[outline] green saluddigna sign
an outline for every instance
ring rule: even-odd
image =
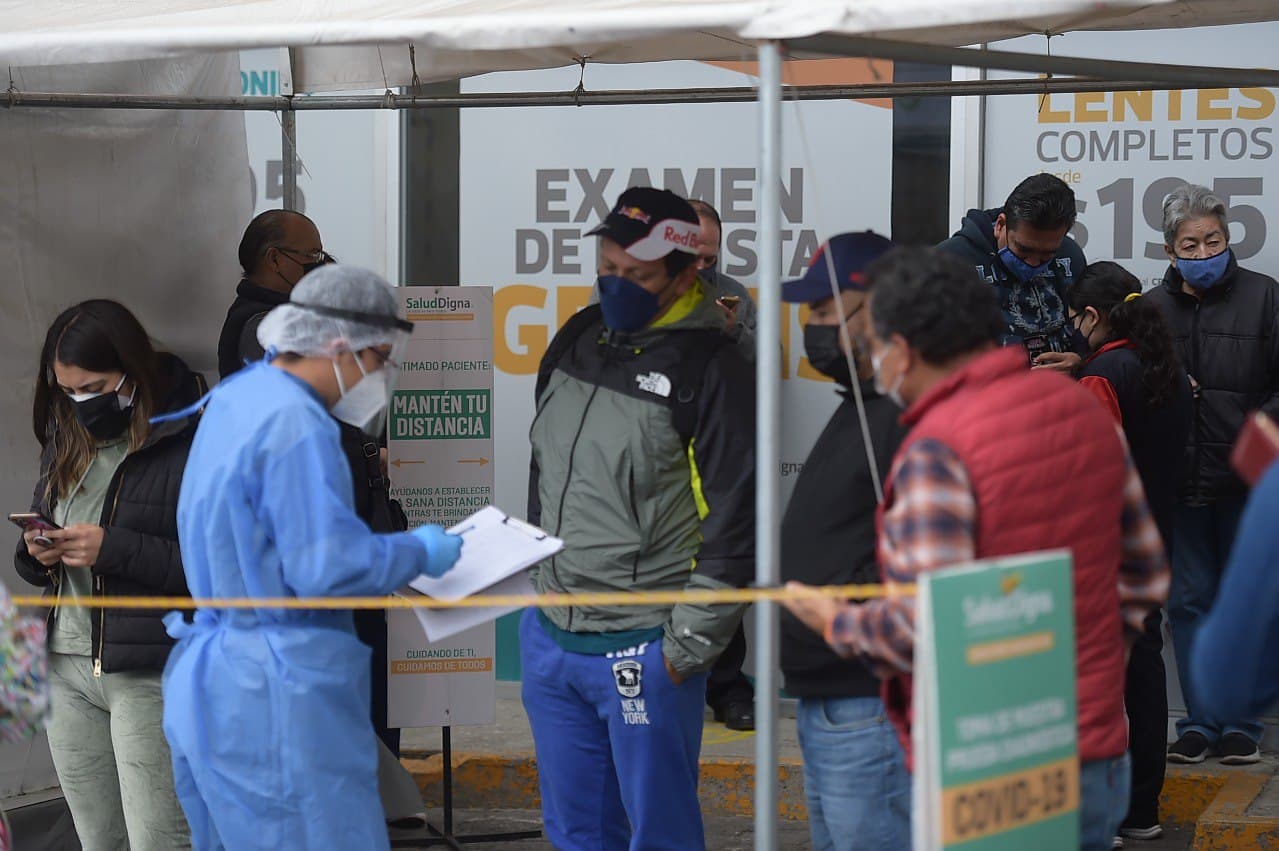
[[[399,390],[395,392],[391,407],[389,428],[390,438],[399,440],[486,439],[491,438],[491,389],[466,389],[462,390]]]
[[[1068,552],[1052,552],[977,563],[927,574],[918,585],[915,668],[915,850],[961,848],[967,851],[1073,851],[1078,848],[1079,767],[1077,749],[1075,648],[1071,560]]]

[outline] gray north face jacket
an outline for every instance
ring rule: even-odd
[[[740,587],[752,579],[754,567],[755,388],[753,366],[723,332],[723,315],[699,283],[657,325],[629,336],[606,330],[598,306],[589,307],[568,321],[552,343],[539,373],[537,410],[531,429],[530,519],[566,541],[566,549],[533,572],[538,592],[646,591]],[[607,633],[663,627],[663,654],[678,673],[686,675],[708,669],[728,643],[744,611],[743,605],[684,605],[552,608],[544,612],[554,626],[571,633]]]

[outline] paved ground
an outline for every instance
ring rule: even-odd
[[[538,813],[518,810],[500,811],[462,811],[457,814],[456,836],[464,836],[469,833],[490,833],[502,831],[522,831],[540,828]],[[715,817],[707,820],[708,851],[750,851],[753,847],[753,825],[750,819],[739,817]],[[479,851],[553,851],[553,846],[544,839],[518,841],[508,840],[491,843],[466,844],[462,847]],[[788,822],[781,824],[779,831],[779,848],[784,849],[805,849],[809,848],[807,828],[805,823]],[[425,847],[408,845],[395,847]]]
[[[535,830],[539,828],[538,813],[516,810],[482,811],[467,810],[457,813],[456,835],[463,836],[467,834]],[[707,851],[753,851],[753,822],[747,817],[711,817],[706,822]],[[1170,828],[1160,840],[1149,842],[1128,841],[1126,848],[1132,851],[1185,851],[1191,848],[1191,832],[1187,829]],[[783,851],[805,851],[810,848],[806,822],[782,822],[779,826],[779,848]],[[490,843],[465,844],[466,848],[480,851],[553,851],[552,845],[544,839],[519,841],[507,840]],[[396,845],[403,848],[427,847],[407,845]]]

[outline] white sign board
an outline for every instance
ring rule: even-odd
[[[1030,173],[1051,172],[1066,181],[1076,193],[1080,217],[1073,233],[1089,261],[1115,260],[1141,278],[1147,287],[1159,283],[1168,266],[1162,233],[1162,204],[1168,192],[1185,181],[1207,185],[1225,201],[1230,211],[1232,247],[1241,264],[1272,275],[1279,271],[1279,241],[1267,231],[1279,214],[1279,173],[1276,90],[1261,88],[1001,96],[987,99],[985,206],[999,207],[1013,187]],[[1224,57],[1221,63],[1241,67],[1265,67],[1271,65],[1279,23],[1145,33],[1072,33],[1052,39],[1053,54],[1159,62],[1196,61],[1187,57]],[[1025,38],[998,45],[1002,50],[1041,51],[1043,39]]]
[[[493,292],[487,287],[403,287],[397,291],[402,307],[415,328],[402,359],[399,379],[388,414],[388,447],[393,497],[400,501],[412,527],[427,524],[451,526],[492,501],[493,475],[492,399]],[[419,622],[411,610],[388,611],[388,725],[398,727],[446,726],[492,724],[495,719],[495,628],[490,622],[437,643],[428,643]]]
[[[720,271],[754,288],[758,277],[758,107],[751,104],[644,105],[463,110],[461,121],[460,261],[462,279],[502,282],[495,291],[497,392],[503,414],[496,422],[496,503],[518,516],[526,505],[535,374],[548,342],[565,320],[588,302],[596,274],[596,239],[582,236],[603,218],[624,189],[643,183],[705,200],[717,207],[724,221]],[[798,277],[823,239],[837,232],[872,228],[887,235],[891,220],[892,111],[887,104],[838,101],[785,104],[782,181],[782,273]],[[785,412],[781,472],[787,493],[821,429],[839,401],[832,384],[819,376],[803,358],[802,323],[807,308],[777,305],[783,320]],[[585,84],[596,89],[752,85],[754,78],[738,70],[691,61],[623,66],[590,66]],[[462,81],[464,92],[570,90],[578,83],[580,68],[494,74]],[[831,73],[852,72],[853,65],[838,65]]]

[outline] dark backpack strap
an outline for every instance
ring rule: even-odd
[[[691,442],[697,429],[700,401],[705,375],[710,363],[725,345],[735,345],[734,341],[723,332],[708,330],[685,332],[674,336],[682,350],[669,402],[672,416],[672,422],[686,448]]]
[[[569,318],[553,338],[541,360],[537,376],[534,402],[538,402],[559,362],[590,327],[602,321],[602,310],[599,304],[587,306]]]

